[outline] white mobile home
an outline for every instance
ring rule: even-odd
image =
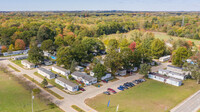
[[[28,54],[24,55],[14,56],[11,57],[12,60],[18,60],[27,59],[28,58]]]
[[[79,86],[77,84],[73,83],[72,82],[61,77],[59,77],[55,79],[55,82],[63,87],[68,90],[73,92],[78,91]]]
[[[89,85],[97,83],[97,78],[95,78],[89,75],[86,74],[88,73],[81,72],[75,71],[77,72],[74,72],[71,74],[73,78],[84,83],[84,84]]]
[[[26,60],[22,60],[21,63],[23,65],[27,68],[35,68],[36,65],[32,63],[30,63],[30,62]]]
[[[179,73],[172,71],[161,69],[157,72],[160,74],[164,75],[175,78],[182,80],[185,80],[187,76],[187,75]]]
[[[123,76],[127,74],[127,70],[119,70],[116,72],[116,76],[117,75]]]
[[[111,78],[113,76],[109,73],[106,73],[105,76],[102,77],[101,80],[105,80]]]
[[[184,71],[183,68],[170,65],[168,65],[167,68],[167,70],[175,72],[186,75],[189,75],[191,73],[188,71]]]
[[[161,75],[157,73],[149,73],[148,76],[148,78],[156,80],[161,82],[165,82],[166,80],[167,78],[168,80],[168,77],[163,75]]]
[[[182,85],[182,81],[175,78],[169,77],[171,78],[166,79],[166,83],[176,86],[181,86]]]
[[[160,57],[159,60],[160,62],[164,62],[170,60],[171,56],[170,55],[166,55],[168,56]]]
[[[57,75],[48,70],[44,68],[38,68],[38,73],[45,77],[49,79],[54,79],[56,76]]]
[[[67,76],[70,74],[70,70],[67,70],[61,67],[57,66],[52,66],[52,70],[62,75]]]
[[[84,67],[80,66],[76,66],[75,69],[76,70],[82,72],[84,71]]]

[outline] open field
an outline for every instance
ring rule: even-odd
[[[162,112],[167,111],[169,110],[188,97],[200,89],[200,85],[197,85],[195,81],[194,80],[190,80],[184,81],[184,85],[180,87],[177,87],[159,82],[152,80],[146,80],[148,81],[143,83],[132,88],[131,89],[120,92],[115,95],[110,95],[110,96],[102,94],[90,99],[88,99],[84,102],[90,106],[100,112],[112,112],[116,111],[116,108],[119,103],[119,112]],[[107,108],[107,104],[110,99],[110,106],[111,107]]]
[[[1,104],[0,112],[30,112],[31,110],[31,93],[23,88],[23,87],[7,75],[1,72],[0,73],[0,92],[0,106]],[[43,102],[42,102],[37,98],[35,98],[34,101],[34,112],[64,112],[58,108],[56,108],[52,109]]]

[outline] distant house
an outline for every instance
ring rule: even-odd
[[[177,86],[181,86],[182,85],[182,81],[175,78],[169,77],[156,73],[149,73],[148,76],[149,78],[155,80],[166,83],[172,85]]]
[[[160,62],[164,62],[170,60],[171,56],[169,55],[161,57],[159,59]]]
[[[82,72],[84,71],[84,67],[80,66],[76,66],[75,69],[76,70]]]
[[[43,51],[44,56],[50,57],[51,54],[49,52],[45,51]]]
[[[52,66],[52,70],[62,75],[67,76],[70,74],[70,70],[68,70],[58,66]]]
[[[186,75],[189,75],[191,73],[188,71],[184,71],[184,69],[182,68],[170,65],[168,65],[167,68],[167,70],[175,72]]]
[[[27,59],[28,58],[28,54],[24,55],[14,56],[11,57],[12,60],[18,60]]]
[[[78,91],[79,87],[78,85],[72,82],[61,77],[59,77],[55,79],[55,82],[63,87],[68,90],[73,92]]]
[[[76,72],[74,72],[70,75],[75,79],[84,83],[84,84],[89,85],[97,83],[97,78],[95,78],[89,75],[87,75],[87,73],[75,71]]]
[[[49,60],[45,60],[44,63],[46,66],[52,65],[53,63],[53,62]]]
[[[113,76],[109,73],[106,73],[105,76],[101,77],[101,80],[105,80],[111,78]]]
[[[157,73],[164,75],[178,79],[183,80],[184,80],[188,77],[187,76],[186,74],[183,74],[172,71],[161,69],[157,71],[159,72]]]
[[[25,50],[21,50],[9,52],[5,52],[4,51],[3,56],[8,56],[22,54],[28,54],[29,49]]]
[[[127,74],[127,70],[119,70],[116,72],[116,76],[117,75],[123,76]]]
[[[90,76],[94,77],[93,76],[96,74],[92,71],[90,71]]]
[[[48,70],[44,68],[38,68],[37,71],[38,69],[38,73],[45,77],[49,79],[54,79],[56,76],[57,75]]]
[[[23,65],[27,68],[35,68],[37,66],[35,64],[31,63],[30,62],[26,60],[22,60],[21,63]]]

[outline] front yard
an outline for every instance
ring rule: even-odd
[[[188,97],[200,89],[200,85],[197,85],[195,81],[194,80],[190,80],[184,81],[184,85],[180,87],[177,87],[152,80],[148,80],[142,84],[137,85],[134,87],[130,89],[118,93],[114,95],[104,95],[102,94],[90,99],[88,99],[84,102],[90,106],[100,112],[112,112],[116,111],[116,108],[119,103],[119,112],[161,112],[168,111],[174,107]],[[107,104],[110,99],[110,105],[107,109]]]

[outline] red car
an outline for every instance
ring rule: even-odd
[[[83,88],[79,88],[79,90],[84,91],[86,90]]]
[[[114,94],[117,93],[116,91],[110,88],[109,88],[106,90]]]
[[[109,82],[105,80],[101,80],[103,81],[102,82],[107,83]]]

